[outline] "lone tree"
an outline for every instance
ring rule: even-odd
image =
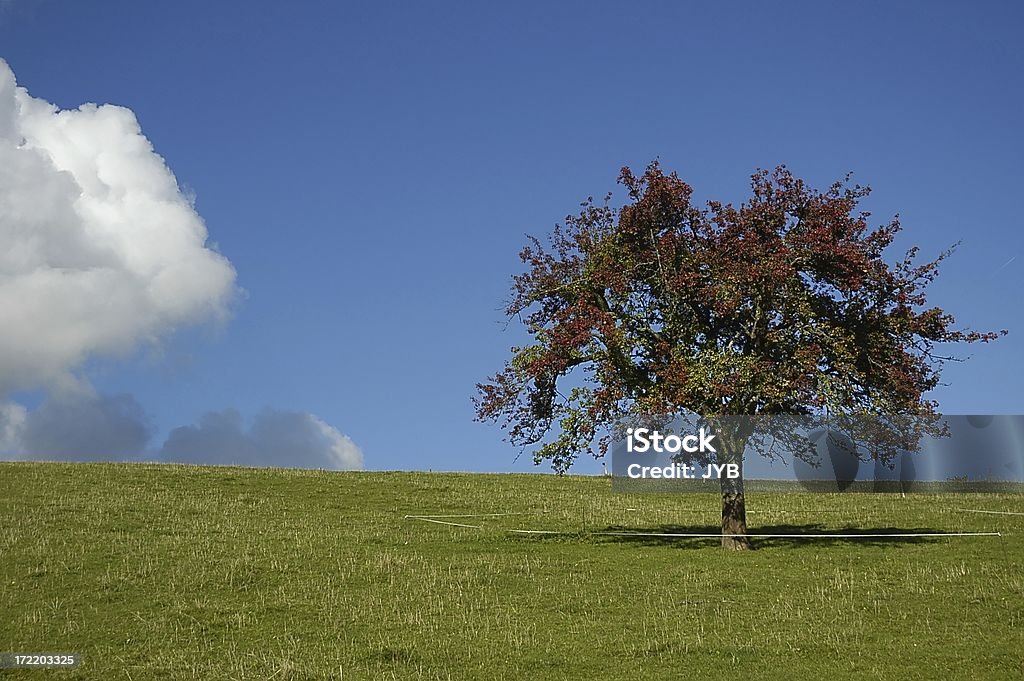
[[[923,396],[938,383],[944,357],[936,353],[937,344],[994,340],[999,334],[957,329],[952,315],[926,304],[925,290],[952,249],[932,261],[918,264],[916,247],[892,265],[882,255],[900,229],[898,218],[871,231],[857,204],[870,190],[839,181],[824,192],[812,189],[783,166],[752,175],[752,197],[739,207],[712,201],[702,207],[692,204],[692,187],[654,162],[640,178],[624,167],[618,180],[628,191],[629,202],[619,209],[587,199],[579,213],[556,226],[547,246],[534,237],[520,255],[528,270],[514,277],[513,295],[506,314],[522,321],[534,342],[516,349],[502,371],[478,386],[477,419],[502,423],[509,441],[520,447],[536,446],[535,463],[547,460],[562,474],[582,454],[606,455],[616,426],[627,416],[692,413],[710,417],[756,415],[936,416],[937,404]],[[722,479],[722,527],[724,548],[749,548],[742,480]],[[729,443],[718,459],[741,464],[750,431],[742,427],[721,435]],[[888,459],[899,450],[895,436],[875,447],[872,456]]]

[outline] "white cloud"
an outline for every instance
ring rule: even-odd
[[[21,388],[54,388],[74,384],[74,370],[91,356],[125,353],[143,343],[153,343],[183,325],[225,316],[235,290],[235,272],[229,261],[206,245],[207,228],[177,184],[177,180],[143,134],[132,111],[119,106],[86,104],[75,110],[62,110],[20,88],[6,62],[0,59],[0,330],[0,396]]]
[[[8,65],[0,58],[0,459],[67,460],[148,460],[356,470],[362,466],[362,453],[352,440],[311,413],[267,410],[257,416],[248,430],[235,410],[208,413],[198,424],[174,429],[158,452],[148,447],[152,429],[142,406],[130,395],[100,396],[74,374],[88,358],[126,353],[142,344],[155,343],[181,326],[225,317],[235,292],[235,271],[227,259],[207,246],[207,229],[164,162],[141,131],[133,112],[120,106],[85,104],[75,110],[62,110],[19,87]],[[21,389],[41,389],[48,398],[34,410],[2,399]]]
[[[22,405],[11,402],[0,402],[0,459],[15,457],[20,459],[21,445],[20,447],[21,438],[27,418],[27,411]]]
[[[53,397],[31,411],[14,402],[0,402],[0,460],[87,461],[158,461],[179,463],[356,470],[362,468],[363,454],[351,439],[313,414],[267,409],[259,413],[247,429],[239,412],[231,409],[204,414],[198,424],[174,428],[158,451],[147,448],[152,432],[150,421],[140,404],[131,395],[100,395],[87,391],[76,391]]]
[[[250,428],[246,429],[240,414],[234,410],[206,413],[197,425],[176,428],[170,433],[159,454],[161,460],[184,463],[331,469],[336,470],[353,470],[362,468],[362,453],[352,440],[312,414],[266,409],[256,416]]]
[[[151,431],[149,421],[140,404],[130,395],[96,395],[85,391],[78,393],[71,393],[49,400],[36,409],[29,412],[16,403],[0,404],[0,458],[57,461],[129,461],[143,459]]]

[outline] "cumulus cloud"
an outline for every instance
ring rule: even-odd
[[[0,458],[20,458],[21,446],[20,447],[21,437],[27,417],[27,411],[22,405],[11,402],[0,402]]]
[[[85,393],[81,394],[67,394],[48,401],[31,412],[14,403],[0,404],[0,453],[10,458],[56,461],[94,461],[103,460],[126,461],[143,459],[152,431],[148,417],[136,399],[129,395],[106,396]]]
[[[362,453],[352,440],[313,414],[267,409],[258,414],[248,428],[239,412],[230,409],[205,414],[197,424],[174,428],[158,450],[147,448],[153,431],[149,418],[139,403],[130,395],[108,396],[79,392],[51,399],[32,411],[12,402],[0,403],[0,458],[23,460],[68,461],[153,461],[177,463],[354,470],[362,468]]]
[[[143,134],[132,111],[119,106],[86,104],[74,110],[62,110],[19,87],[7,63],[0,59],[0,245],[0,396],[21,388],[65,388],[76,383],[73,371],[91,356],[125,353],[143,343],[153,343],[182,325],[224,316],[235,291],[235,272],[228,260],[207,245],[207,229],[166,165]]]
[[[314,415],[306,413],[267,409],[257,415],[251,426],[247,429],[240,414],[234,410],[206,413],[198,424],[174,429],[160,451],[160,459],[173,462],[255,466],[271,466],[344,470],[358,469],[362,467],[362,453],[352,440]]]
[[[247,429],[239,413],[229,410],[206,414],[198,424],[176,428],[158,450],[150,447],[153,429],[143,407],[130,395],[99,395],[75,373],[88,358],[126,353],[141,345],[155,343],[181,326],[224,317],[236,292],[235,271],[229,261],[207,244],[207,228],[169,169],[142,132],[133,111],[119,106],[87,104],[64,111],[19,87],[8,64],[0,58],[0,458],[44,460],[144,460],[339,469],[361,468],[363,454],[349,438],[313,414],[265,409]],[[49,397],[32,411],[4,398],[22,389],[40,390]]]

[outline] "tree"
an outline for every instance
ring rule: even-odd
[[[920,265],[916,246],[893,265],[882,257],[901,227],[898,219],[871,230],[858,204],[870,189],[839,181],[824,192],[812,189],[783,166],[752,175],[750,200],[738,207],[710,200],[703,208],[693,204],[691,186],[654,163],[639,177],[623,167],[618,180],[628,191],[628,201],[619,209],[587,199],[580,212],[556,226],[547,246],[533,236],[520,254],[527,270],[515,277],[507,315],[522,322],[534,342],[515,349],[502,371],[478,386],[477,420],[500,422],[510,442],[521,447],[539,445],[534,454],[536,464],[546,460],[561,474],[582,454],[606,455],[615,427],[624,417],[689,412],[711,417],[767,414],[936,417],[937,404],[924,396],[938,383],[943,360],[956,359],[936,353],[938,344],[988,342],[1001,334],[957,329],[953,317],[937,307],[926,308],[925,290],[952,249]],[[722,480],[723,547],[748,548],[742,477]],[[751,428],[739,425],[721,435],[727,445],[718,458],[741,465]],[[886,459],[907,442],[895,430],[876,440],[872,456]],[[917,432],[932,421],[915,420]]]

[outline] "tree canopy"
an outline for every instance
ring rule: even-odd
[[[1000,335],[958,328],[952,315],[927,303],[925,290],[952,249],[921,263],[915,247],[891,264],[884,256],[901,227],[898,217],[872,229],[859,205],[870,189],[849,183],[849,177],[823,191],[813,189],[783,166],[752,175],[750,198],[740,206],[713,201],[696,206],[691,186],[654,162],[639,176],[623,167],[618,179],[629,194],[624,206],[612,208],[610,194],[600,203],[590,199],[553,231],[547,243],[533,237],[520,254],[527,271],[515,276],[507,314],[523,322],[533,342],[515,349],[503,369],[478,387],[477,418],[502,423],[512,444],[535,448],[535,461],[549,460],[556,471],[566,471],[580,454],[606,454],[614,425],[627,415],[694,413],[708,416],[773,414],[934,415],[938,405],[925,394],[937,385],[945,356],[937,348],[944,343],[988,342]]]

